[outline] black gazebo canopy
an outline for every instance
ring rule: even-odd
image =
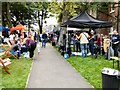
[[[106,21],[98,20],[92,16],[90,15],[85,11],[81,12],[78,16],[74,17],[69,20],[66,21],[61,24],[61,27],[68,27],[81,28],[105,28],[112,27],[112,22]]]

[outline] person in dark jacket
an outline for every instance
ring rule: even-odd
[[[91,54],[94,55],[95,51],[94,53],[94,44],[97,38],[94,31],[92,30],[91,29],[90,34],[89,45]]]
[[[44,32],[42,35],[42,47],[46,48],[44,47],[46,47],[47,38],[47,34]]]
[[[114,51],[114,56],[118,56],[118,50],[120,41],[120,37],[116,30],[112,32],[114,33],[113,34],[111,38],[112,42],[112,47]]]

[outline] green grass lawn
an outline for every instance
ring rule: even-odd
[[[68,62],[83,76],[88,82],[96,88],[102,88],[102,78],[101,71],[104,67],[113,68],[112,63],[114,61],[110,60],[106,60],[103,56],[100,56],[96,59],[93,58],[95,57],[90,56],[86,58],[82,58],[79,56],[70,56],[72,57],[68,58]],[[114,66],[117,67],[117,65]],[[116,67],[115,69],[117,69]]]
[[[12,63],[9,67],[9,70],[11,74],[10,75],[5,72],[3,68],[1,72],[2,72],[2,81],[0,81],[0,88],[25,88],[27,79],[28,79],[28,76],[30,72],[30,70],[33,60],[31,60],[24,58],[22,58],[18,60],[12,59],[11,58]]]

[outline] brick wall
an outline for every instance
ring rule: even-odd
[[[99,11],[98,13],[97,11],[97,18],[100,20],[104,20],[108,21],[108,17],[110,17],[108,15],[104,13]],[[101,34],[108,35],[110,31],[110,28],[100,28],[96,30],[97,32]]]

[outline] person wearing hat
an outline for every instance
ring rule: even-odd
[[[118,56],[118,51],[120,40],[120,36],[115,29],[113,32],[112,38],[111,36],[112,43],[112,47],[114,51],[114,56]]]

